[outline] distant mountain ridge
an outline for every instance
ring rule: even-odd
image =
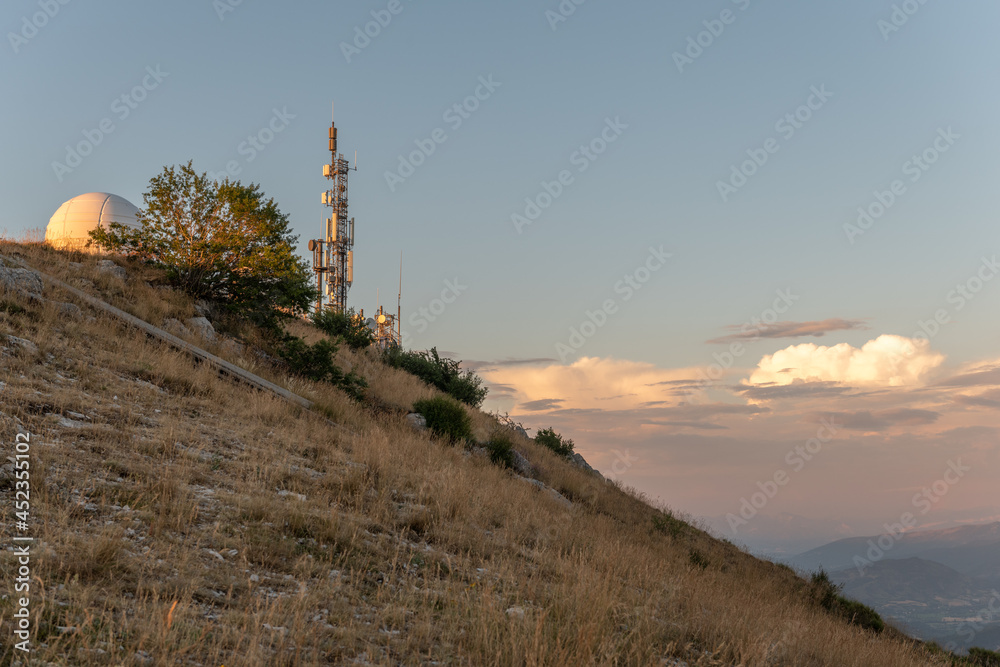
[[[850,597],[866,603],[881,603],[885,601],[903,602],[930,603],[943,599],[968,598],[974,595],[977,589],[976,581],[943,564],[919,558],[913,558],[886,560],[875,563],[862,574],[855,567],[832,573],[834,580],[844,585],[843,592]]]
[[[794,566],[805,571],[815,571],[822,568],[828,571],[836,571],[858,566],[860,558],[872,563],[885,559],[899,560],[915,557],[943,564],[964,575],[975,577],[1000,578],[1000,521],[988,524],[974,525],[935,530],[909,532],[896,536],[882,535],[846,538],[838,540],[796,556],[788,561]]]
[[[977,646],[1000,650],[1000,584],[1000,522],[990,523],[891,535],[887,532],[879,536],[857,537],[838,540],[796,556],[788,562],[804,572],[826,569],[832,581],[843,586],[843,594],[869,605],[923,639],[935,640],[947,647],[963,649]]]

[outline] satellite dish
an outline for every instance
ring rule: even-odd
[[[378,323],[380,324],[384,324],[386,321],[386,316],[384,315],[379,315],[378,319]]]
[[[365,322],[366,327],[374,331],[375,330],[377,325],[376,324],[375,320],[371,318],[367,318]]]
[[[310,252],[315,251],[316,247],[316,243],[315,240],[309,240],[308,244],[308,248]]]

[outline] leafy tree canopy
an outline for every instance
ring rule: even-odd
[[[278,319],[304,313],[316,297],[308,265],[293,251],[298,238],[290,232],[288,217],[280,211],[274,200],[266,197],[257,185],[230,181],[214,182],[205,173],[197,174],[189,162],[181,166],[166,168],[151,180],[144,195],[145,209],[139,213],[140,228],[134,229],[115,223],[107,230],[98,228],[90,233],[93,242],[110,251],[127,254],[152,262],[165,268],[171,283],[195,297],[208,299],[260,324],[275,325]]]
[[[544,446],[562,456],[569,456],[573,454],[575,444],[572,439],[564,438],[551,427],[546,429],[542,429],[538,431],[534,439],[536,443]]]

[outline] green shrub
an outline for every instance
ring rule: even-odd
[[[821,607],[853,624],[876,633],[881,633],[885,628],[885,623],[878,613],[871,608],[861,603],[839,595],[842,587],[834,584],[824,570],[820,570],[812,575],[811,581],[813,597]]]
[[[384,352],[384,361],[389,365],[406,371],[456,399],[477,409],[485,399],[488,389],[481,386],[483,381],[471,371],[462,373],[459,367],[462,362],[440,357],[435,347],[428,352],[405,351],[400,348],[392,347]]]
[[[883,620],[877,612],[871,608],[859,602],[838,596],[837,601],[838,613],[849,622],[862,628],[877,633],[881,633],[885,628],[885,624]]]
[[[822,569],[813,574],[811,580],[813,597],[819,604],[823,608],[829,611],[833,610],[841,588],[832,583],[827,573]]]
[[[465,441],[472,438],[472,424],[471,419],[463,406],[450,398],[442,396],[417,401],[414,405],[414,410],[424,416],[429,429],[438,436],[446,438],[452,443]]]
[[[700,552],[696,550],[691,550],[689,554],[689,560],[691,564],[704,570],[710,565],[710,561]]]
[[[668,512],[661,512],[652,516],[653,531],[668,535],[676,539],[682,535],[687,527],[687,524],[678,519]]]
[[[367,327],[363,319],[355,313],[353,309],[345,313],[326,308],[318,312],[314,312],[311,317],[315,326],[335,340],[340,339],[352,349],[362,349],[370,346],[374,341],[374,332]]]
[[[534,439],[536,443],[546,447],[558,454],[565,457],[572,455],[574,448],[574,442],[570,439],[565,439],[551,428],[539,430]]]
[[[352,372],[346,374],[335,364],[334,357],[338,346],[325,339],[311,345],[300,338],[286,334],[280,343],[277,351],[279,356],[286,362],[291,372],[317,382],[328,382],[338,387],[358,402],[364,398],[364,390],[367,386],[366,380]]]
[[[17,315],[27,312],[24,308],[18,304],[11,301],[3,300],[0,303],[0,311],[12,315]]]
[[[492,462],[502,467],[514,469],[514,453],[513,444],[509,435],[500,431],[496,431],[485,445]]]
[[[969,648],[969,661],[978,667],[1000,667],[1000,653],[977,647]]]

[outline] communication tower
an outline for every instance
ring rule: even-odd
[[[316,307],[317,313],[325,307],[341,313],[347,313],[347,294],[353,280],[354,219],[348,216],[348,175],[351,170],[356,171],[356,167],[351,168],[347,159],[338,150],[337,126],[332,121],[328,134],[328,145],[331,155],[330,163],[323,165],[323,175],[328,179],[330,187],[322,193],[322,203],[331,210],[325,221],[325,238],[308,241],[308,246],[313,255],[313,268],[316,273],[319,295]]]
[[[401,275],[402,265],[402,252],[400,262],[400,283],[397,304],[397,313],[393,314],[387,311],[383,305],[378,305],[375,318],[367,320],[366,324],[371,328],[375,336],[374,344],[381,349],[385,349],[402,346],[401,325],[401,295],[402,279]]]

